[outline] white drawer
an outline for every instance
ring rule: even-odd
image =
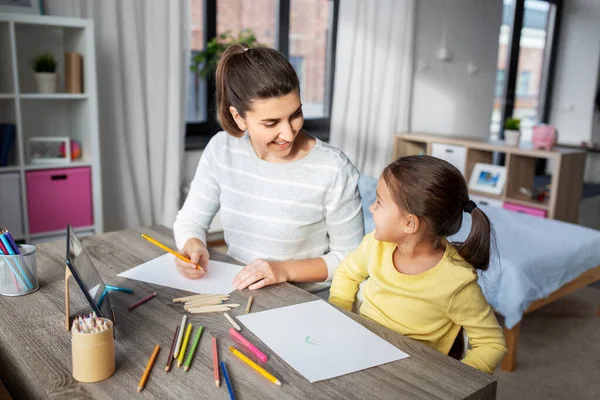
[[[431,151],[431,155],[438,158],[442,159],[448,162],[457,168],[464,176],[466,171],[466,159],[467,149],[463,146],[452,145],[448,144],[436,143],[432,143]]]
[[[478,206],[480,205],[497,208],[503,208],[504,202],[500,200],[483,196],[477,195],[470,195],[470,199],[475,202]]]
[[[18,173],[0,173],[0,190],[2,200],[0,206],[0,227],[8,229],[14,238],[24,238],[23,223],[21,203],[21,190],[19,182],[20,181]]]

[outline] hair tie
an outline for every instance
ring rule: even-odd
[[[473,210],[473,209],[477,208],[477,206],[475,202],[471,200],[469,200],[465,206],[463,210],[464,210],[464,212],[471,214]]]

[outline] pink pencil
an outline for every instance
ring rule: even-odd
[[[241,344],[249,351],[257,357],[260,361],[265,362],[268,360],[268,357],[263,353],[255,346],[251,343],[238,332],[234,328],[230,328],[229,332],[231,336]]]
[[[152,293],[152,294],[131,305],[128,308],[129,311],[131,311],[137,307],[153,298],[158,294],[156,293]]]

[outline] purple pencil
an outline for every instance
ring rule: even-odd
[[[131,311],[137,307],[153,298],[158,294],[156,293],[152,293],[152,294],[131,305],[128,308],[129,311]]]

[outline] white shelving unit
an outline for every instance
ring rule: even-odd
[[[13,156],[7,167],[0,167],[0,178],[5,178],[2,182],[17,182],[13,187],[0,186],[0,207],[12,189],[18,192],[18,204],[10,204],[11,221],[20,220],[21,226],[5,226],[10,230],[18,233],[16,238],[30,242],[43,241],[65,235],[63,230],[52,230],[32,233],[30,229],[28,202],[27,173],[35,171],[86,167],[90,169],[92,224],[75,228],[82,233],[99,233],[103,231],[98,119],[94,33],[93,20],[0,13],[0,122],[16,124],[16,134],[12,149]],[[68,164],[33,164],[28,160],[27,147],[29,137],[46,137],[67,136],[80,142],[83,157]],[[34,74],[30,64],[32,58],[43,52],[51,52],[58,62],[58,94],[38,94],[36,88]],[[84,94],[64,93],[64,52],[79,52],[83,57]],[[0,227],[5,227],[2,220],[8,211],[0,209]],[[19,207],[19,218],[15,218],[15,208]]]

